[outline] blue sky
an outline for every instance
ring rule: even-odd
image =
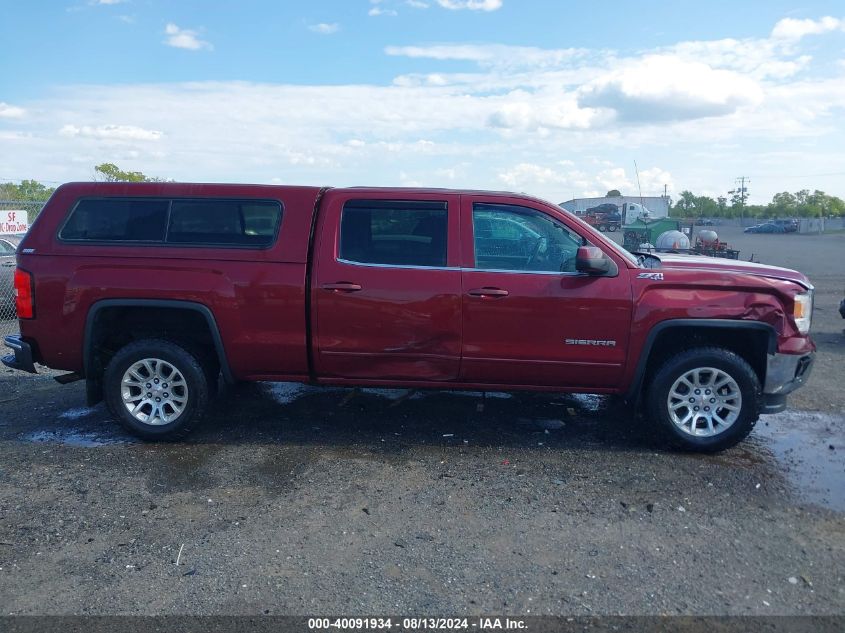
[[[845,9],[840,2],[655,2],[579,2],[515,0],[364,0],[310,1],[85,0],[17,2],[2,0],[0,98],[0,180],[37,179],[52,183],[92,177],[94,164],[113,161],[124,168],[179,180],[348,185],[416,185],[520,190],[555,200],[637,187],[633,164],[637,160],[644,194],[688,189],[717,196],[732,187],[735,176],[750,176],[752,202],[766,202],[775,191],[815,187],[845,197]]]

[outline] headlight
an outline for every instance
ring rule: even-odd
[[[806,334],[810,331],[813,305],[813,298],[812,291],[808,292],[795,295],[794,300],[793,316],[797,329],[802,334]]]

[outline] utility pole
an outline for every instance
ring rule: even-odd
[[[745,201],[748,195],[747,190],[746,183],[750,184],[750,177],[742,176],[735,179],[735,183],[739,186],[734,190],[727,192],[730,194],[739,194],[740,200],[740,226],[743,226],[743,218],[745,203]]]

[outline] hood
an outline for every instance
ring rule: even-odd
[[[691,255],[658,253],[653,255],[659,258],[663,268],[691,268],[723,272],[728,271],[751,275],[766,277],[790,281],[811,289],[812,285],[804,274],[791,269],[745,261],[714,257]]]

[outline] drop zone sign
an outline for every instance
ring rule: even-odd
[[[5,210],[0,212],[0,234],[6,234],[25,233],[29,229],[28,212],[24,210]]]

